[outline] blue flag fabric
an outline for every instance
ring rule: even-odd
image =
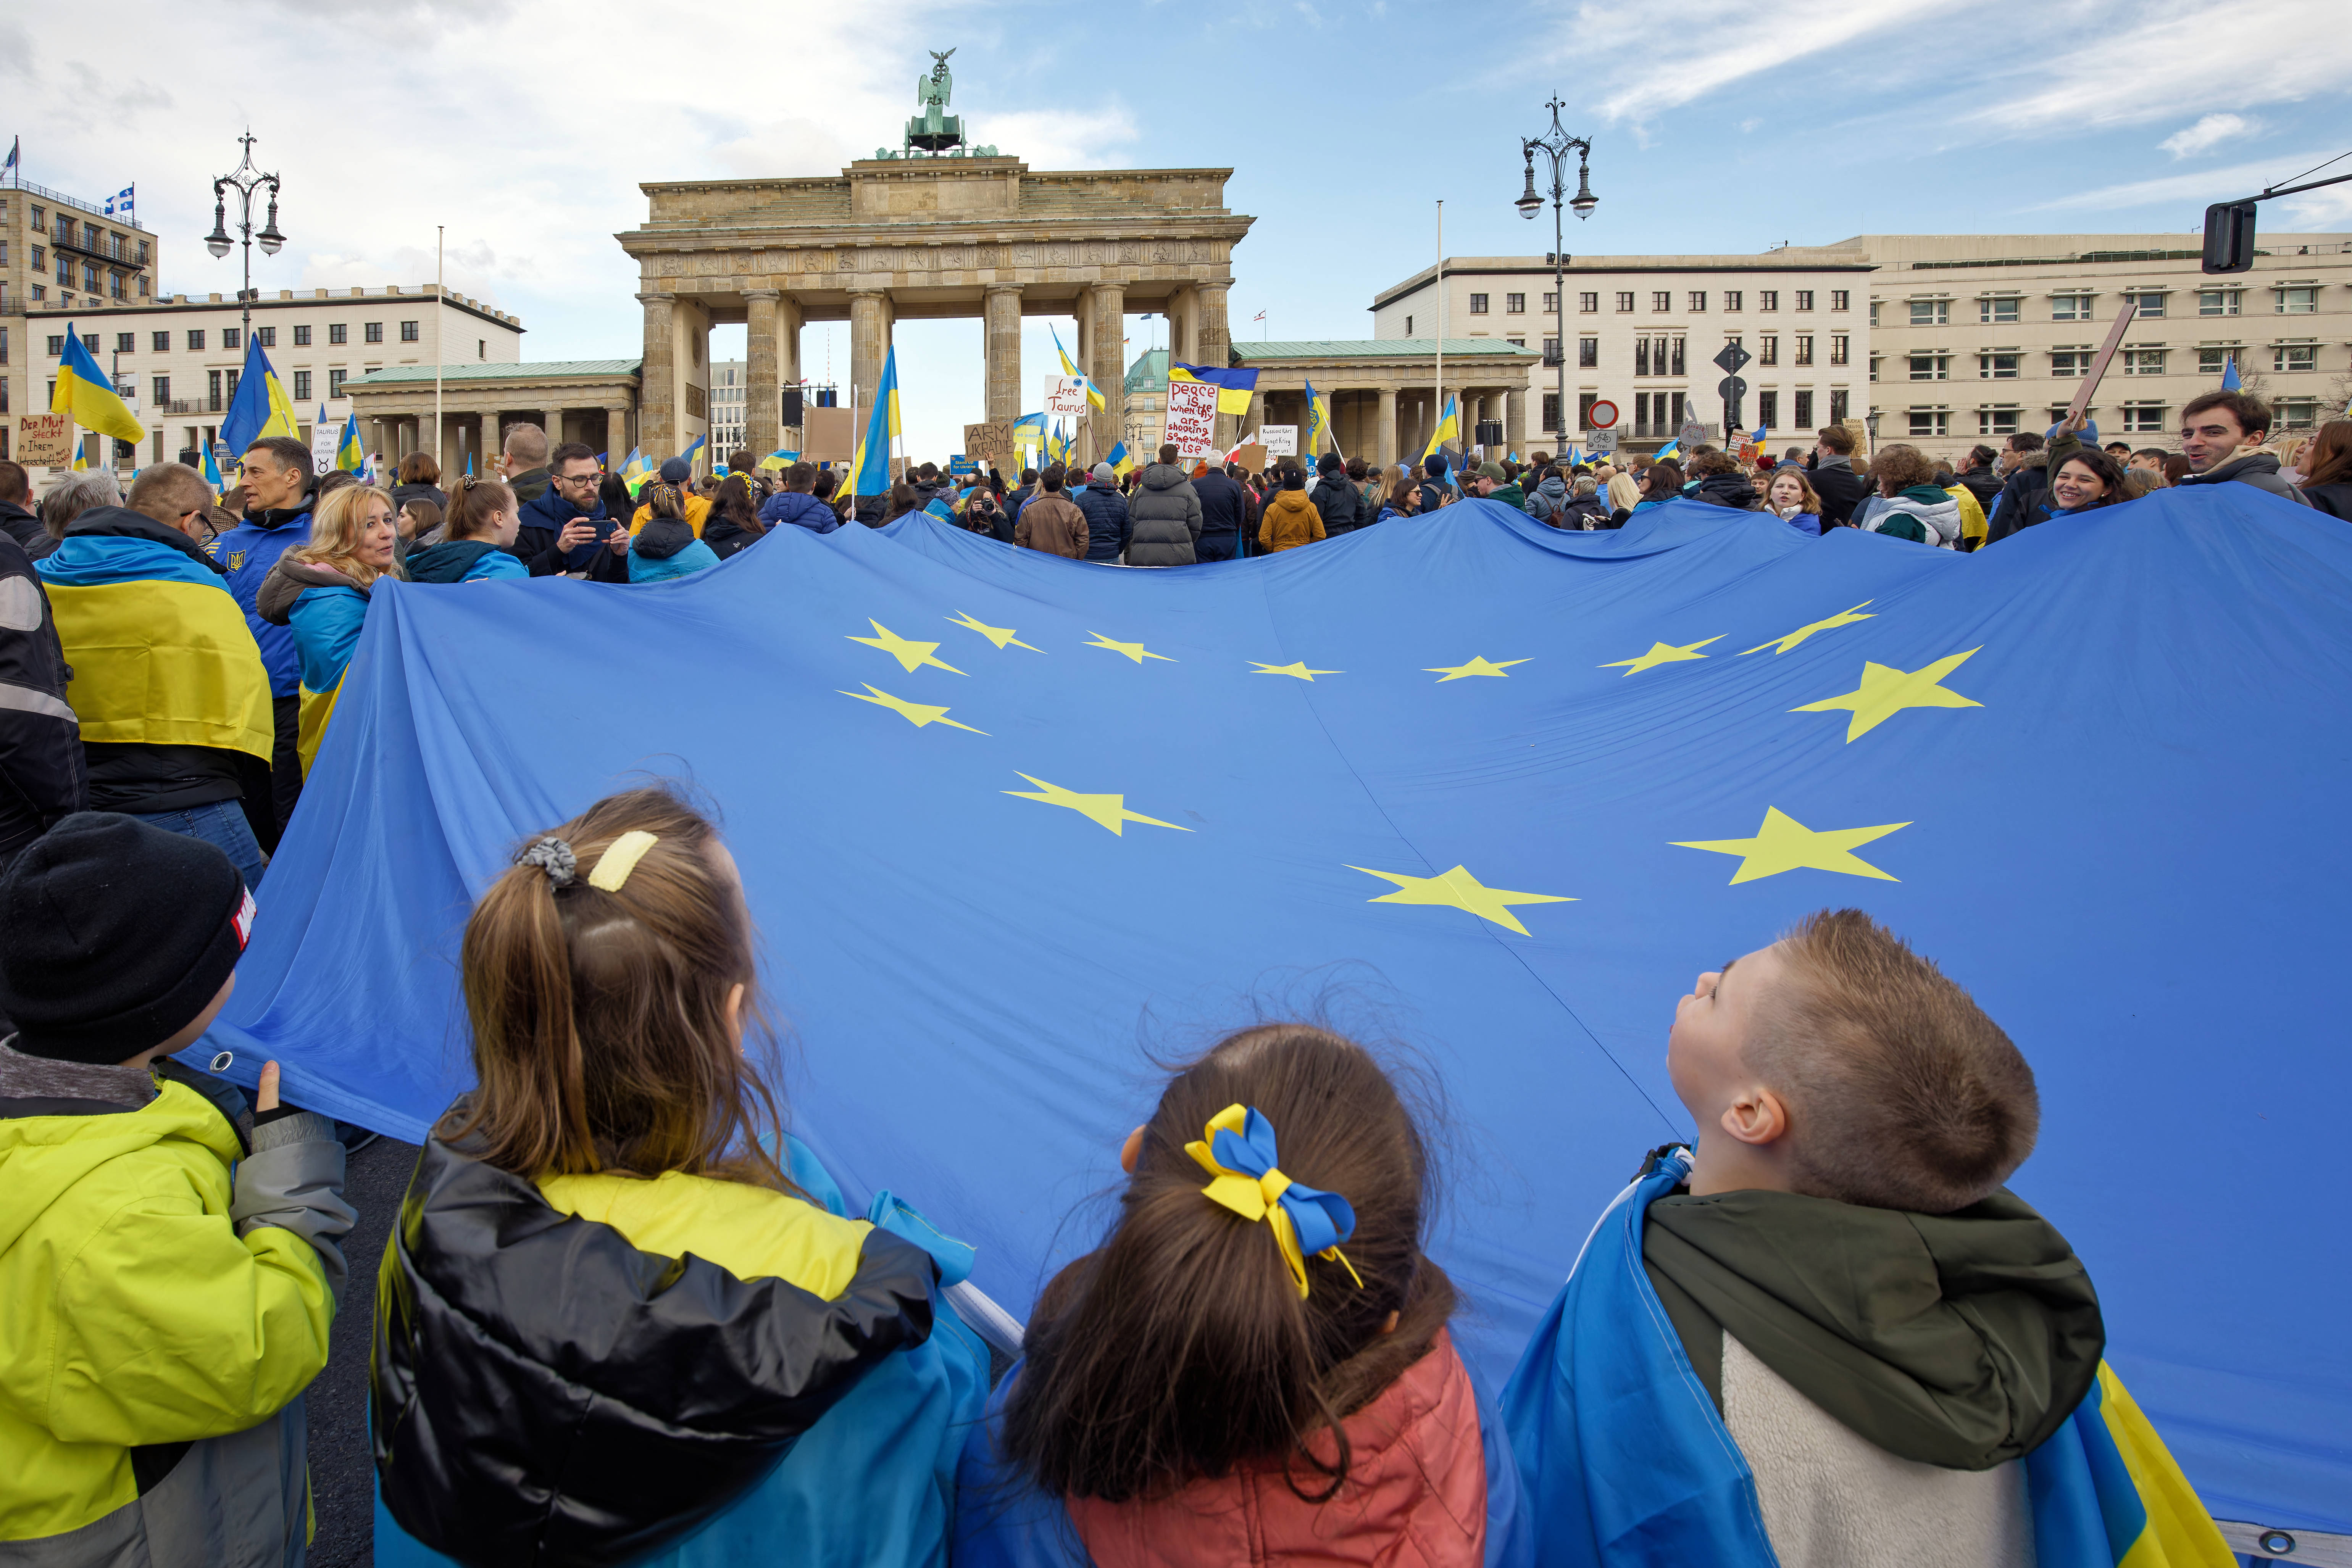
[[[881,531],[782,529],[719,568],[657,587],[541,580],[378,590],[302,804],[259,892],[260,919],[225,1020],[197,1050],[284,1061],[289,1099],[413,1140],[470,1077],[455,959],[469,904],[524,841],[649,772],[688,776],[719,805],[762,935],[772,1000],[793,1030],[793,1123],[858,1207],[888,1186],[979,1249],[972,1282],[1014,1312],[1096,1233],[1066,1214],[1117,1179],[1116,1148],[1158,1092],[1143,1047],[1181,1051],[1270,1009],[1323,1006],[1339,1025],[1410,1039],[1444,1081],[1459,1135],[1437,1255],[1478,1309],[1456,1328],[1465,1353],[1502,1378],[1640,1149],[1694,1134],[1665,1074],[1664,1032],[1691,978],[1822,906],[1864,906],[1937,957],[2019,1041],[2040,1078],[2042,1144],[2012,1186],[2071,1238],[2100,1286],[2115,1367],[2217,1515],[2352,1531],[2352,1374],[2328,1302],[2352,1287],[2352,1253],[2326,1242],[2352,1162],[2331,1111],[2352,1083],[2331,988],[2352,852],[2342,820],[2342,738],[2352,723],[2352,533],[2241,484],[2168,489],[1963,556],[1849,529],[1815,541],[1766,517],[1676,500],[1614,532],[1563,533],[1486,501],[1265,557],[1173,571],[1102,571],[915,517]],[[692,646],[710,669],[760,668],[751,685],[626,661],[574,693],[519,686],[510,670],[611,645]],[[2271,1260],[2292,1291],[2248,1289],[2245,1260]]]

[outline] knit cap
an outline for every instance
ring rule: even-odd
[[[234,970],[252,928],[255,906],[235,866],[218,847],[114,812],[84,812],[68,816],[23,850],[0,881],[0,1010],[17,1026],[13,1048],[22,1054],[90,1064],[120,1063],[165,1041],[202,1014]]]

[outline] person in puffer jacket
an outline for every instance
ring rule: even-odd
[[[1568,484],[1556,465],[1546,469],[1542,479],[1526,496],[1521,505],[1526,514],[1554,528],[1570,528],[1582,526],[1566,516],[1570,495]]]
[[[633,583],[656,582],[683,577],[719,564],[719,558],[708,544],[696,537],[686,517],[686,501],[677,486],[662,480],[646,486],[647,518],[634,538],[629,556],[630,580]]]
[[[1257,543],[1266,554],[1297,548],[1327,538],[1323,518],[1306,493],[1304,472],[1286,458],[1278,488],[1267,501],[1259,526]]]
[[[1090,540],[1084,559],[1103,563],[1121,560],[1132,537],[1132,519],[1129,505],[1118,487],[1118,479],[1108,462],[1097,463],[1088,476],[1089,482],[1068,497],[1087,519]]]
[[[1728,452],[1708,451],[1695,456],[1690,468],[1696,480],[1687,492],[1693,498],[1742,510],[1754,510],[1762,499],[1739,466],[1738,460]]]
[[[438,542],[410,550],[403,569],[407,580],[426,583],[452,583],[530,578],[530,570],[510,549],[518,536],[520,512],[510,488],[499,480],[467,477],[456,489]],[[548,495],[560,493],[553,486]]]
[[[309,543],[280,554],[256,596],[258,612],[267,622],[291,629],[299,667],[298,753],[305,777],[314,763],[339,695],[340,685],[361,636],[373,584],[395,572],[394,562],[397,537],[389,494],[377,487],[354,485],[338,487],[316,507]]]
[[[1348,476],[1340,458],[1327,453],[1318,462],[1318,477],[1308,496],[1322,521],[1325,537],[1337,538],[1377,520],[1377,510],[1366,510],[1361,491]]]
[[[959,1453],[987,1397],[990,1353],[955,1311],[974,1256],[884,1191],[859,1218],[808,1150],[783,1133],[770,1081],[774,1044],[758,1026],[756,938],[732,859],[708,819],[665,789],[613,795],[528,844],[485,893],[467,923],[459,958],[478,1087],[454,1103],[425,1141],[376,1291],[369,1405],[378,1494],[373,1548],[378,1568],[563,1563],[696,1568],[768,1562],[860,1568],[943,1568]]]
[[[1160,446],[1158,462],[1146,465],[1138,476],[1139,484],[1129,504],[1132,532],[1126,564],[1135,567],[1161,567],[1196,564],[1196,546],[1204,525],[1202,500],[1182,469],[1175,465],[1180,451],[1173,444]]]
[[[780,524],[791,524],[819,534],[833,532],[841,526],[838,515],[829,504],[819,500],[812,494],[818,475],[814,465],[803,461],[794,463],[786,470],[783,489],[768,499],[759,511],[760,521],[772,528]]]
[[[310,1530],[302,1393],[323,1367],[346,1271],[339,1242],[355,1218],[341,1197],[345,1156],[331,1119],[279,1103],[276,1063],[264,1065],[252,1110],[234,1086],[171,1060],[201,1037],[228,1000],[257,906],[227,855],[213,844],[112,812],[67,816],[17,858],[0,883],[0,1008],[16,1028],[0,1044],[0,1294],[9,1316],[0,1352],[0,1563],[191,1568],[299,1568]]]
[[[1046,1284],[1025,1330],[1025,1358],[1005,1377],[964,1447],[956,1513],[956,1568],[1269,1568],[1290,1563],[1423,1568],[1523,1568],[1535,1551],[1517,1469],[1496,1404],[1460,1355],[1447,1331],[1457,1296],[1446,1272],[1423,1251],[1429,1197],[1437,1191],[1421,1133],[1381,1066],[1356,1042],[1310,1025],[1276,1023],[1233,1034],[1167,1084],[1148,1123],[1127,1136],[1119,1159],[1129,1178],[1109,1235]]]
[[[1883,447],[1871,462],[1871,480],[1877,486],[1880,500],[1860,522],[1866,530],[1957,550],[1963,532],[1959,503],[1935,483],[1935,465],[1923,451],[1908,444],[1897,444]]]

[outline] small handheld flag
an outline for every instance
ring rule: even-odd
[[[225,494],[226,489],[215,454],[209,447],[202,452],[201,470],[216,503]]]
[[[346,417],[336,455],[336,467],[346,472],[358,472],[365,465],[366,456],[362,450],[359,416],[354,413]]]
[[[1456,398],[1449,394],[1444,404],[1443,415],[1422,455],[1423,461],[1438,453],[1447,440],[1460,441],[1460,428]]]
[[[1328,398],[1317,392],[1310,381],[1304,383],[1308,416],[1307,437],[1304,451],[1309,460],[1318,457],[1326,444],[1332,442]],[[1331,443],[1335,451],[1337,443]]]
[[[2226,356],[2221,388],[2223,392],[2239,392],[2242,385],[2234,353]]]
[[[51,412],[68,413],[75,424],[134,444],[145,437],[145,428],[129,408],[68,321],[50,407]]]

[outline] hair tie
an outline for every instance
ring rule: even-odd
[[[1310,1294],[1305,1254],[1341,1263],[1361,1289],[1363,1281],[1338,1246],[1352,1237],[1356,1218],[1346,1198],[1297,1183],[1278,1168],[1276,1130],[1256,1110],[1235,1103],[1205,1124],[1203,1141],[1186,1144],[1185,1151],[1214,1178],[1201,1191],[1213,1201],[1252,1221],[1267,1220],[1302,1300]]]
[[[589,885],[607,893],[619,893],[641,859],[658,841],[657,835],[638,829],[619,835],[599,858],[588,877]]]
[[[542,871],[550,883],[558,888],[571,885],[576,878],[576,857],[571,846],[560,838],[551,835],[536,840],[515,857],[513,864],[533,866]]]

